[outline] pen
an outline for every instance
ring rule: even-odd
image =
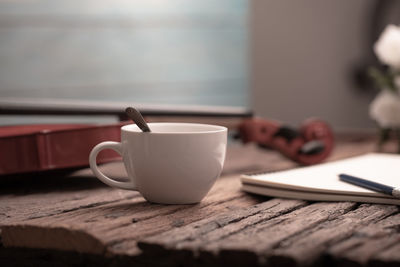
[[[373,191],[383,193],[389,195],[390,195],[396,198],[400,198],[400,187],[394,187],[378,183],[368,180],[349,175],[345,174],[339,174],[339,176],[340,180],[345,182],[369,189]]]

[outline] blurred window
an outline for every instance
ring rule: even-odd
[[[249,9],[247,0],[108,0],[0,0],[0,97],[46,98],[118,101],[130,101],[134,103],[241,106],[248,107],[248,27],[247,23]]]

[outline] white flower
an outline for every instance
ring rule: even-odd
[[[376,120],[380,127],[385,128],[396,128],[400,127],[400,96],[388,90],[382,90],[372,102],[370,106],[369,112],[372,119]]]
[[[393,68],[400,69],[400,27],[393,25],[388,25],[382,33],[377,41],[374,46],[374,51],[380,61],[384,64],[388,65]]]

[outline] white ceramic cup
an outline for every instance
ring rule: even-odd
[[[89,158],[90,167],[97,178],[110,186],[125,189],[139,191],[145,199],[151,202],[167,204],[187,204],[200,202],[209,191],[221,173],[225,157],[227,140],[227,128],[221,126],[190,123],[148,123],[152,132],[144,133],[134,124],[126,125],[121,128],[121,142],[103,142],[95,146],[91,152]],[[127,182],[116,181],[100,172],[96,163],[96,158],[99,152],[104,149],[113,149],[121,155],[129,178]]]

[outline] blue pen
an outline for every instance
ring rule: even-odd
[[[339,174],[339,176],[340,180],[345,182],[369,189],[373,191],[382,193],[393,196],[393,197],[400,198],[400,187],[394,187],[378,183],[364,179],[345,174]]]

